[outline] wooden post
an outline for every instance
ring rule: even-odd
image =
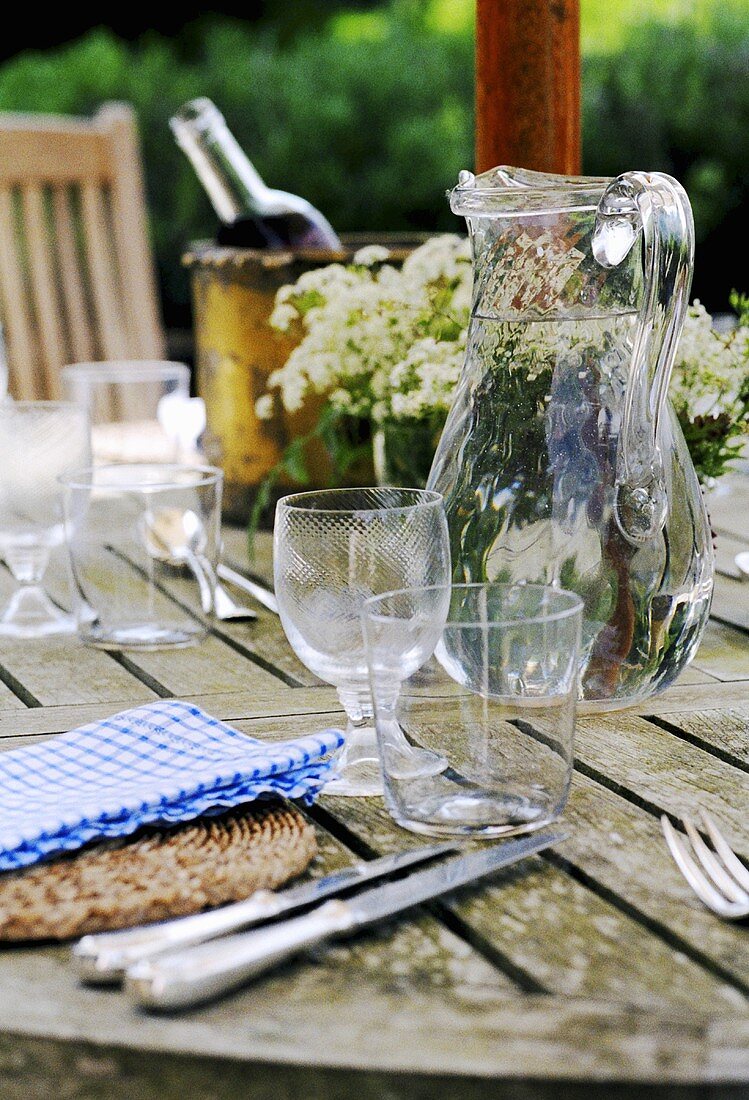
[[[580,173],[580,89],[579,0],[477,0],[476,41],[476,171],[481,172],[501,164],[572,175]]]

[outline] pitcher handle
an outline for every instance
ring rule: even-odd
[[[689,301],[694,255],[694,231],[691,207],[685,191],[675,179],[663,173],[628,172],[611,181],[599,204],[592,244],[595,258],[603,267],[614,268],[622,262],[642,230],[645,291],[633,348],[630,378],[624,401],[617,456],[615,513],[619,528],[628,540],[640,545],[659,533],[666,522],[667,502],[663,457],[659,445],[659,425],[667,395],[672,368]]]

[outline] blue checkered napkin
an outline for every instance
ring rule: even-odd
[[[259,742],[205,714],[200,708],[175,700],[160,700],[84,726],[39,744],[0,754],[0,871],[27,866],[48,855],[76,849],[93,838],[127,836],[144,824],[158,822],[177,823],[246,802],[268,792],[310,801],[330,776],[333,764],[325,758],[344,743],[341,730],[327,729],[296,740],[272,744]]]

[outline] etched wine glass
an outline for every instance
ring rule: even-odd
[[[325,789],[331,794],[366,795],[383,793],[361,623],[361,608],[366,599],[393,589],[449,584],[450,560],[448,533],[441,495],[434,492],[406,488],[370,487],[303,492],[282,498],[277,505],[274,535],[275,588],[283,627],[294,652],[312,672],[335,687],[348,718],[345,745],[339,757],[337,775]],[[399,743],[403,756],[402,764],[411,775],[429,775],[442,770],[447,762],[437,754],[410,746],[404,735]],[[415,671],[404,664],[403,679]]]
[[[75,620],[56,606],[43,589],[42,582],[52,549],[64,543],[65,535],[61,487],[57,479],[67,471],[90,462],[90,431],[87,411],[83,406],[64,402],[8,402],[0,405],[0,552],[19,586],[0,615],[0,635],[21,638],[31,638],[76,631]]]

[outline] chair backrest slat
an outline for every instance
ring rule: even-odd
[[[80,250],[77,245],[75,227],[71,207],[71,197],[68,185],[55,185],[52,190],[52,199],[62,294],[65,304],[72,356],[75,361],[82,362],[94,360],[98,354],[89,320],[89,315],[81,269]]]
[[[9,379],[11,392],[20,399],[26,400],[33,399],[37,395],[35,338],[32,325],[28,298],[23,275],[23,266],[19,252],[19,240],[16,228],[17,221],[13,194],[9,188],[1,187],[0,193],[0,284],[2,288],[3,316],[9,321],[12,317],[12,323],[6,323],[6,340],[8,355]]]
[[[139,151],[136,135],[130,116],[118,104],[103,107],[99,114],[100,122],[110,136],[112,174],[111,181],[111,204],[123,290],[122,299],[127,319],[128,328],[136,337],[142,358],[161,358],[164,352],[163,333],[154,295],[151,291],[154,279],[153,262],[144,219],[139,213],[146,207]]]
[[[54,400],[61,396],[59,365],[70,357],[62,327],[62,320],[56,276],[53,266],[53,253],[50,242],[48,221],[44,205],[44,197],[41,189],[36,183],[22,187],[22,205],[26,230],[30,282],[36,315],[38,319],[40,352],[46,382],[45,391]]]
[[[158,310],[154,266],[147,236],[142,171],[133,112],[126,104],[108,104],[90,120],[28,115],[0,115],[0,289],[2,293],[2,321],[7,334],[11,391],[16,397],[49,398],[59,395],[59,370],[66,362],[96,359],[140,359],[164,357],[164,339]]]
[[[81,208],[86,255],[94,305],[105,359],[126,359],[126,341],[121,308],[117,298],[117,282],[114,268],[112,252],[106,221],[106,214],[102,192],[96,185],[85,183],[81,188]]]

